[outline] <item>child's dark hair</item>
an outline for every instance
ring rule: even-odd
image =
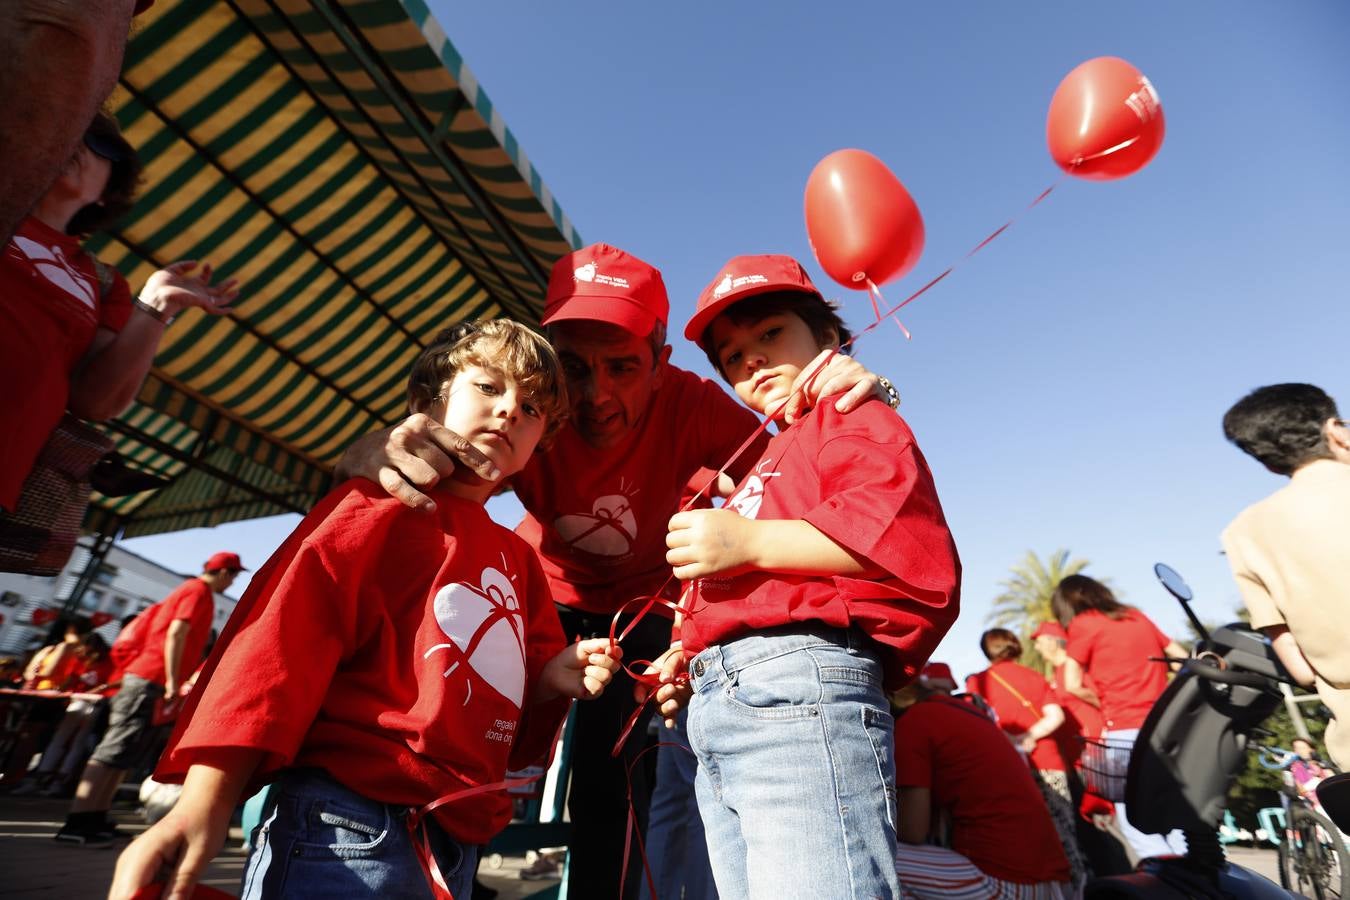
[[[557,354],[545,338],[522,324],[508,319],[494,319],[473,323],[462,323],[439,333],[414,362],[408,381],[408,405],[411,412],[423,412],[444,398],[444,386],[462,369],[475,365],[501,372],[513,380],[545,416],[545,428],[538,447],[546,448],[567,419],[570,409],[562,367]]]
[[[799,291],[770,291],[747,297],[732,304],[720,313],[737,325],[753,324],[773,315],[790,312],[801,319],[810,329],[819,346],[823,347],[835,336],[841,346],[852,339],[852,334],[838,314],[838,305],[824,299],[816,294]],[[697,342],[717,372],[725,377],[716,349],[711,344],[711,322]]]
[[[1336,403],[1323,390],[1311,384],[1285,383],[1258,388],[1241,399],[1228,410],[1223,419],[1223,430],[1226,438],[1277,474],[1289,475],[1302,466],[1317,459],[1332,457],[1323,428],[1327,419],[1338,418]]]
[[[142,166],[135,148],[123,137],[115,120],[108,114],[99,111],[86,131],[84,141],[96,155],[110,159],[111,169],[107,185],[98,201],[87,205],[78,210],[66,226],[66,233],[73,236],[84,237],[112,226],[132,207],[142,171]]]
[[[1020,640],[1012,631],[1002,628],[992,628],[983,633],[980,640],[981,650],[990,662],[1009,661],[1015,661],[1021,657],[1023,650]]]
[[[1120,603],[1108,587],[1095,579],[1080,574],[1066,576],[1059,584],[1052,595],[1052,611],[1062,626],[1067,628],[1071,620],[1078,614],[1095,609],[1114,621],[1122,619],[1130,607]]]

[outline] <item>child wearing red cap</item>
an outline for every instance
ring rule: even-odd
[[[155,778],[184,783],[183,795],[171,813],[130,846],[119,861],[112,897],[129,897],[164,869],[170,874],[169,898],[183,897],[222,844],[236,802],[247,787],[275,781],[245,869],[244,897],[468,897],[477,850],[511,818],[511,800],[492,786],[546,754],[570,700],[600,694],[618,665],[604,638],[566,645],[537,556],[522,540],[489,519],[482,505],[498,485],[464,469],[437,485],[435,514],[412,511],[368,481],[347,481],[322,500],[251,583],[190,700]],[[507,319],[458,326],[438,336],[413,365],[408,406],[444,421],[492,461],[503,478],[515,473],[562,426],[568,404],[558,356],[540,336]]]
[[[893,722],[885,693],[914,678],[957,614],[960,564],[926,463],[907,425],[882,402],[868,402],[846,418],[822,399],[809,414],[780,429],[722,509],[682,511],[670,520],[668,560],[681,580],[698,580],[682,631],[682,652],[662,660],[672,670],[687,658],[690,677],[688,736],[700,763],[695,786],[720,896],[893,897],[899,894],[895,871]],[[795,377],[823,351],[849,339],[848,330],[796,261],[784,256],[743,256],[732,259],[704,291],[684,334],[698,343],[747,407],[772,419],[785,407]]]

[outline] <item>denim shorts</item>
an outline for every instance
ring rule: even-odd
[[[693,693],[688,714],[688,738],[699,761],[695,787],[718,894],[724,900],[747,898],[794,898],[828,900],[899,897],[894,861],[896,841],[895,824],[894,722],[882,686],[882,667],[870,641],[858,632],[805,624],[767,631],[703,650],[689,663]]]
[[[284,771],[274,785],[259,826],[253,832],[240,895],[247,900],[291,898],[379,897],[383,900],[433,897],[431,889],[414,847],[407,820],[409,808],[374,802],[353,792],[319,769],[297,769]],[[440,870],[453,896],[468,899],[477,862],[477,847],[456,842],[430,819],[424,824]]]

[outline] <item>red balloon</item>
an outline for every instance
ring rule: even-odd
[[[917,262],[923,249],[925,233],[921,214],[906,188],[880,159],[860,149],[845,149],[829,154],[814,167],[804,191],[806,228],[815,257],[829,277],[847,288],[866,289],[868,279],[878,285],[907,273]]]
[[[56,620],[60,616],[57,612],[44,608],[39,607],[33,611],[31,618],[33,624],[39,626],[48,624]]]
[[[90,622],[93,628],[98,628],[106,624],[111,621],[113,617],[110,613],[102,611],[91,613]]]
[[[1151,161],[1161,146],[1165,132],[1164,116],[1158,95],[1149,81],[1130,63],[1115,57],[1099,57],[1083,63],[1070,72],[1059,85],[1052,99],[1047,120],[1047,139],[1050,152],[1056,163],[1069,174],[1085,179],[1112,180],[1133,174]]]

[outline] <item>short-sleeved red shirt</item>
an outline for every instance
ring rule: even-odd
[[[824,398],[810,414],[775,436],[726,505],[748,519],[802,519],[871,565],[862,577],[818,577],[754,571],[730,578],[715,576],[699,580],[693,613],[684,623],[681,640],[688,655],[766,628],[797,622],[820,622],[833,627],[857,627],[881,645],[888,687],[895,688],[916,675],[954,620],[959,608],[960,563],[930,472],[908,426],[888,406],[875,400],[846,415],[837,412],[832,401]]]
[[[192,694],[156,777],[178,781],[202,751],[230,746],[266,750],[255,784],[290,766],[320,768],[358,794],[379,802],[416,807],[465,789],[501,781],[507,770],[531,766],[547,753],[570,701],[563,697],[538,704],[529,701],[542,668],[566,646],[562,630],[534,551],[508,530],[491,521],[482,506],[438,491],[435,516],[409,510],[372,483],[350,480],[323,499],[253,579]],[[502,790],[449,802],[434,814],[447,831],[462,842],[485,843],[510,820],[511,800]]]
[[[1023,734],[1042,718],[1045,704],[1058,704],[1049,684],[1043,676],[1028,667],[1009,661],[1001,661],[993,664],[985,671],[968,676],[966,690],[983,697],[997,714],[1000,726],[1005,733],[1015,736]],[[1038,740],[1030,757],[1031,764],[1039,770],[1064,771],[1065,765],[1059,742],[1064,725],[1053,734]]]
[[[104,293],[92,257],[83,251],[78,239],[57,231],[33,217],[23,219],[0,259],[0,383],[5,389],[4,403],[0,403],[0,508],[14,510],[24,482],[40,451],[67,408],[72,372],[88,350],[99,327],[120,331],[131,313],[131,295],[125,280],[114,272],[113,285]]]
[[[167,683],[165,652],[165,642],[172,622],[188,621],[189,629],[180,659],[176,680],[181,684],[199,665],[209,637],[215,610],[214,595],[210,587],[199,578],[194,577],[183,583],[162,601],[141,614],[146,620],[138,630],[140,650],[124,670],[124,674],[132,674],[161,685]]]
[[[952,848],[972,861],[982,871],[999,879],[1024,884],[1069,881],[1069,866],[1047,807],[1027,765],[995,724],[979,712],[960,701],[939,694],[913,705],[898,718],[895,738],[897,786],[930,788],[935,805],[949,812],[952,825]]]
[[[1061,741],[1061,751],[1067,763],[1077,765],[1081,757],[1084,745],[1082,738],[1099,738],[1103,732],[1104,722],[1099,708],[1068,692],[1064,687],[1064,664],[1054,667],[1051,685],[1053,694],[1066,713],[1065,740]],[[1084,673],[1084,686],[1097,693],[1096,682]]]
[[[642,420],[617,445],[600,450],[585,442],[575,429],[566,425],[549,451],[536,453],[524,470],[510,481],[528,514],[516,532],[538,550],[557,603],[589,612],[611,613],[631,598],[655,593],[672,575],[665,558],[667,525],[692,477],[701,468],[719,469],[758,427],[757,418],[714,383],[671,365]],[[765,434],[730,469],[733,478],[742,478],[769,439]],[[664,606],[655,610],[669,616]]]
[[[1167,663],[1151,661],[1162,657],[1170,639],[1145,615],[1135,608],[1126,608],[1122,618],[1115,620],[1093,609],[1076,615],[1068,627],[1067,652],[1093,680],[1102,705],[1101,713],[1106,730],[1125,730],[1141,727],[1153,704],[1167,687]]]

